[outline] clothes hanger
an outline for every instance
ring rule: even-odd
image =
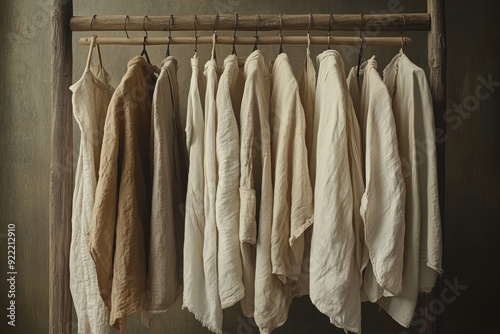
[[[258,37],[258,26],[260,22],[260,17],[258,14],[256,17],[255,35],[255,42],[254,46],[253,51],[256,51],[257,49],[259,35]]]
[[[170,52],[171,34],[171,23],[173,20],[173,15],[171,14],[169,18],[168,25],[168,29],[169,33],[167,47],[166,53],[166,57],[168,57],[170,56]]]
[[[217,13],[214,18],[213,25],[213,41],[212,46],[211,59],[217,60],[216,59],[216,41],[217,37],[216,24],[217,19],[218,21],[219,15],[218,13]]]
[[[328,37],[328,50],[332,49],[331,48],[331,33],[333,25],[333,16],[331,12],[330,14],[329,20]]]
[[[234,28],[233,37],[232,50],[232,54],[236,56],[237,56],[237,53],[235,45],[236,34],[237,30],[238,19],[238,15],[239,14],[235,13],[235,20],[233,28]]]
[[[404,53],[404,48],[405,44],[404,37],[402,36],[405,31],[406,25],[406,19],[404,14],[402,15],[403,19],[403,29],[400,33],[399,35],[401,38],[401,47],[400,52],[403,53]]]
[[[148,36],[148,33],[145,27],[145,21],[147,17],[147,14],[143,19],[143,29],[145,33],[144,37],[143,38],[143,47],[142,51],[140,55],[145,57],[149,64],[151,64],[151,62],[148,53],[146,49],[146,40]]]
[[[197,45],[198,47],[197,40],[198,36],[197,35],[197,16],[195,13],[194,18],[194,36],[195,40],[194,49],[194,55],[197,56]]]
[[[310,13],[308,28],[307,35],[307,49],[306,49],[308,53],[310,50],[310,41],[311,43],[310,37],[310,33],[311,25],[313,17],[312,13]]]
[[[101,69],[103,69],[103,66],[101,53],[99,45],[96,42],[94,46],[97,47],[98,53],[99,64]],[[93,31],[93,23],[97,15],[95,13],[92,17],[90,24],[90,31]],[[92,36],[95,37],[95,41],[97,38],[97,36],[95,35]],[[90,57],[88,60],[89,63],[90,59]],[[90,63],[87,65],[90,66]]]
[[[283,25],[282,16],[283,15],[279,14],[280,26],[279,34],[280,42],[279,54],[283,53],[282,35],[282,27]]]
[[[360,86],[360,81],[359,77],[360,73],[361,61],[363,58],[366,63],[366,58],[364,54],[364,48],[363,29],[364,24],[363,18],[363,14],[359,14],[361,15],[360,30],[360,36],[361,42],[358,60],[357,70],[357,74],[358,89]]]

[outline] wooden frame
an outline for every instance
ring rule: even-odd
[[[125,16],[117,16],[73,17],[72,0],[52,0],[51,75],[52,90],[51,137],[50,197],[49,220],[49,334],[71,334],[72,322],[72,302],[69,286],[69,254],[71,235],[71,220],[73,181],[73,161],[72,118],[71,95],[69,88],[72,83],[72,31],[109,30],[123,30]],[[342,14],[332,15],[333,21],[328,14],[315,14],[310,26],[311,30],[352,30],[358,27],[366,29],[375,24],[385,31],[417,30],[428,31],[428,48],[429,80],[434,103],[435,121],[438,138],[445,138],[446,126],[444,119],[446,104],[446,42],[444,12],[444,0],[427,0],[428,13],[418,14]],[[277,15],[260,15],[259,30],[309,29],[310,13],[302,15],[281,15],[281,21]],[[234,15],[228,14],[197,16],[197,29],[211,31],[215,28],[219,30],[234,30]],[[444,224],[445,143],[437,141],[438,168],[441,212]],[[145,24],[146,30],[168,30],[168,16],[149,17]],[[194,30],[193,16],[175,16],[171,30]],[[238,30],[255,30],[257,15],[241,15],[238,19]],[[128,31],[143,31],[143,16],[129,16],[127,27]],[[434,322],[427,326],[425,334],[438,334],[438,324]],[[431,294],[423,298],[422,302],[428,305],[437,295]]]

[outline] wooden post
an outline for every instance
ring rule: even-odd
[[[52,105],[51,120],[51,156],[50,179],[49,232],[49,334],[71,334],[72,301],[69,286],[69,254],[71,235],[71,220],[73,181],[73,155],[71,94],[68,87],[72,84],[72,34],[68,24],[73,13],[72,0],[52,0],[51,69],[51,101]]]
[[[428,34],[428,50],[429,82],[433,101],[434,115],[436,131],[436,141],[439,194],[442,228],[444,233],[445,221],[445,158],[446,124],[445,120],[446,104],[446,42],[445,19],[445,0],[427,0],[428,12],[431,18],[431,28]],[[422,303],[428,310],[432,310],[431,306],[432,300],[439,299],[442,288],[441,280],[439,277],[433,292],[423,297]],[[434,321],[429,321],[424,333],[429,334],[435,334],[440,333],[440,319],[438,315],[432,315],[436,317]]]

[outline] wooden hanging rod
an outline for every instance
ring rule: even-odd
[[[145,39],[141,38],[97,37],[96,44],[101,45],[164,45],[168,44],[169,37],[149,37]],[[407,37],[363,37],[363,44],[367,46],[399,46],[411,44],[411,39]],[[354,37],[334,36],[330,38],[331,45],[360,45],[362,41],[360,37]],[[307,44],[307,36],[282,36],[282,44]],[[279,36],[263,36],[258,38],[258,45],[280,44],[280,40]],[[169,44],[195,44],[195,37],[172,37]],[[237,37],[235,39],[235,44],[242,45],[255,45],[255,37]],[[324,36],[311,36],[310,39],[311,44],[328,44],[328,37]],[[233,36],[217,36],[217,44],[233,44]],[[213,40],[212,36],[199,36],[196,42],[199,44],[212,44]],[[79,40],[80,45],[90,45],[91,37],[84,37]]]
[[[259,31],[281,30],[314,30],[351,31],[360,29],[370,31],[429,31],[431,27],[430,15],[425,13],[377,14],[289,14],[237,15],[233,14],[196,15],[196,29],[200,31],[225,30],[234,30],[235,22],[237,16],[237,30],[244,31],[255,31],[256,25]],[[103,15],[95,15],[93,16],[75,16],[70,19],[70,27],[72,31],[124,31],[126,22],[126,31],[168,31],[170,26],[170,31],[195,31],[195,15],[149,16]]]

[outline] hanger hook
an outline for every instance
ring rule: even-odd
[[[404,52],[405,41],[403,36],[402,36],[405,31],[406,27],[406,18],[404,14],[402,15],[403,19],[403,28],[399,35],[401,38],[401,50]]]
[[[90,31],[93,31],[93,23],[96,17],[96,14],[94,14],[91,19],[90,26]]]
[[[362,31],[363,33],[364,22],[363,15],[361,12],[360,17],[360,38],[361,42],[358,60],[357,71],[357,77],[358,89],[360,89],[360,74],[361,60],[364,55],[363,49],[364,41]]]
[[[282,33],[283,23],[282,16],[283,15],[279,14],[280,26],[279,35],[280,41],[280,45],[279,54],[283,53],[282,37]]]
[[[256,15],[256,19],[255,32],[255,42],[254,46],[253,51],[257,50],[258,40],[259,36],[258,35],[258,26],[260,22],[260,16],[258,15]]]
[[[169,17],[168,25],[168,29],[169,33],[167,47],[166,53],[166,57],[168,57],[170,56],[170,52],[171,36],[171,24],[173,20],[173,15],[172,13]]]
[[[328,37],[328,49],[331,49],[331,33],[333,25],[333,16],[331,12],[330,15],[329,20]]]
[[[145,22],[146,24],[146,20],[148,17],[146,14],[143,19],[143,29],[145,33],[145,35],[146,39],[148,37],[148,33],[146,29]]]
[[[307,50],[311,49],[310,48],[310,33],[311,25],[313,17],[312,13],[310,13],[308,26],[307,37]]]
[[[313,14],[311,13],[310,13],[308,25],[308,32],[306,33],[310,34],[311,26],[313,18]]]
[[[239,13],[235,12],[235,19],[233,28],[234,28],[233,36],[232,53],[232,54],[237,55],[235,44],[236,35],[238,22],[238,14]]]
[[[198,18],[197,20],[197,16],[195,13],[194,18],[194,33],[195,37],[194,35],[195,41],[195,55],[197,52],[197,37],[198,39],[197,32],[197,24]]]
[[[129,39],[129,35],[127,29],[127,24],[129,20],[129,15],[126,15],[125,19],[124,28],[127,38],[128,39]]]
[[[217,12],[215,16],[214,15],[213,26],[213,34],[217,34],[216,28],[216,24],[219,18],[219,14]]]

